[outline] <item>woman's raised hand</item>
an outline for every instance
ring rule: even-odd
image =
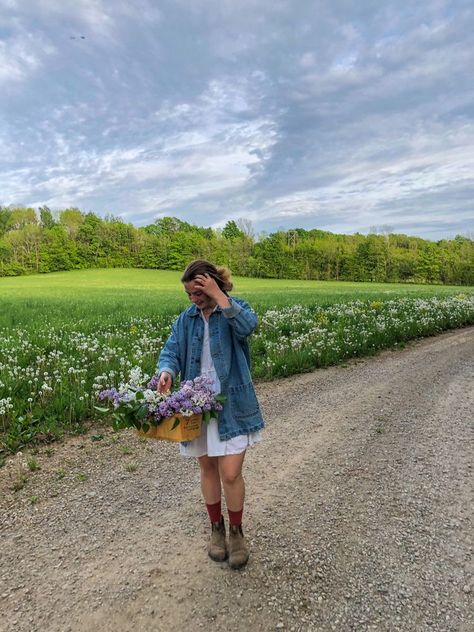
[[[206,295],[215,300],[222,294],[221,290],[213,277],[206,273],[197,275],[194,280],[196,284]]]
[[[164,393],[170,390],[171,390],[172,384],[172,376],[168,373],[164,371],[160,374],[157,389],[160,393]]]

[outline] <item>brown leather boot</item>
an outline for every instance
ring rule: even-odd
[[[229,566],[234,569],[237,569],[244,566],[247,562],[249,557],[249,549],[243,534],[242,527],[241,525],[236,526],[234,525],[230,525],[229,530]]]
[[[226,542],[226,533],[223,515],[220,522],[211,522],[211,536],[208,548],[208,554],[211,559],[218,562],[226,560],[228,554]]]

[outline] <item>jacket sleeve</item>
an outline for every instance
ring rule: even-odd
[[[222,312],[225,317],[237,336],[241,338],[246,338],[253,332],[257,325],[257,316],[246,301],[229,297],[231,305],[227,308],[222,308]]]
[[[179,340],[180,318],[178,318],[173,324],[171,333],[164,346],[160,354],[157,366],[157,370],[158,374],[165,371],[172,375],[173,379],[174,380],[182,368],[181,364],[181,360]]]

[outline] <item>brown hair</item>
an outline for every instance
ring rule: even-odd
[[[231,279],[231,273],[226,267],[217,267],[213,264],[205,260],[194,260],[188,264],[182,275],[181,280],[182,283],[190,282],[195,279],[198,274],[207,274],[216,280],[216,282],[221,290],[226,293],[232,290],[233,286]]]

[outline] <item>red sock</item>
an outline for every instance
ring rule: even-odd
[[[234,526],[238,526],[241,525],[242,521],[243,508],[239,511],[232,511],[228,508],[229,520],[230,524]]]
[[[221,512],[221,503],[220,499],[217,503],[213,504],[207,504],[206,502],[206,506],[211,522],[220,522],[221,520],[222,513]]]

